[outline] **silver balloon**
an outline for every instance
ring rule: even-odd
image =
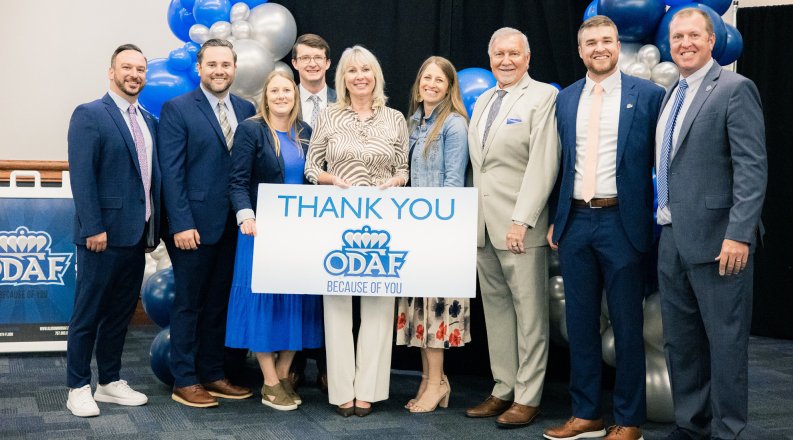
[[[294,80],[294,74],[291,66],[287,64],[282,61],[275,61],[273,70],[276,71],[281,71],[287,74]]]
[[[245,40],[239,40],[234,44],[234,48],[237,54],[237,66],[235,79],[231,87],[231,92],[245,98],[249,98],[258,95],[263,89],[264,85],[264,81],[269,73],[273,70],[274,65],[273,56],[264,45],[259,42],[254,40],[247,39]]]
[[[209,33],[211,38],[226,39],[231,36],[231,23],[224,21],[218,21],[211,25]]]
[[[231,33],[235,39],[248,39],[251,37],[252,29],[250,25],[247,21],[237,21],[231,23]],[[243,3],[238,3],[234,6],[241,4],[245,5]]]
[[[651,74],[651,81],[668,89],[673,86],[679,77],[679,72],[677,66],[672,62],[662,62],[653,67]]]
[[[561,345],[566,345],[566,330],[565,307],[565,300],[549,300],[549,327],[551,340]],[[562,328],[564,326],[564,331]]]
[[[663,350],[664,346],[663,329],[661,313],[660,294],[657,292],[645,298],[644,303],[644,319],[643,334],[645,342],[657,350]]]
[[[209,28],[203,25],[199,24],[195,24],[190,27],[189,32],[189,36],[192,41],[200,45],[202,44],[210,38],[210,32]]]
[[[600,322],[600,327],[599,331],[601,335],[608,329],[611,327],[611,323],[608,317],[607,317],[601,313],[599,324]]]
[[[157,259],[156,266],[156,271],[160,271],[160,270],[168,268],[172,266],[172,263],[168,254],[166,253],[165,255],[158,260]]]
[[[564,299],[564,282],[562,276],[554,276],[549,279],[549,294],[551,300],[557,300]]]
[[[253,29],[252,38],[262,43],[272,54],[274,59],[281,59],[290,52],[297,36],[297,30],[294,18],[287,8],[281,5],[274,3],[264,3],[252,9],[247,20]]]
[[[602,333],[601,338],[602,356],[605,363],[613,367],[616,367],[616,354],[614,334],[613,327],[610,326]]]
[[[607,296],[605,290],[602,292],[601,301],[601,315],[605,317],[606,319],[610,319],[610,315],[609,314]]]
[[[674,414],[670,380],[667,367],[663,353],[648,347],[645,352],[646,360],[646,411],[647,419],[654,422],[663,423],[674,422]]]
[[[641,47],[641,43],[637,43],[621,42],[620,53],[618,63],[619,69],[623,72],[625,72],[625,68],[636,61],[638,52]]]
[[[230,22],[233,23],[245,20],[247,19],[250,13],[250,9],[248,5],[241,1],[232,5],[230,13]]]
[[[651,71],[649,67],[643,63],[637,61],[627,66],[623,72],[626,74],[645,79],[649,80],[651,77]]]
[[[145,264],[142,283],[141,286],[145,285],[147,280],[157,271],[157,261],[152,257],[150,253],[146,253],[145,256]]]
[[[148,255],[156,261],[159,261],[161,258],[168,257],[167,249],[163,241],[161,240],[158,245],[151,253],[147,254]]]
[[[659,49],[655,46],[651,44],[648,44],[641,47],[637,53],[637,61],[645,64],[651,69],[655,66],[660,62],[660,53]]]
[[[558,251],[554,250],[550,250],[548,254],[548,268],[550,276],[556,276],[561,274],[560,262],[559,257]]]

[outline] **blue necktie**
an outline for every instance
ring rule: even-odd
[[[676,125],[676,120],[684,101],[686,92],[688,85],[684,78],[679,83],[674,103],[669,115],[665,128],[662,142],[657,180],[658,200],[658,204],[659,208],[664,208],[668,205],[669,199],[669,170],[673,145],[674,130]]]

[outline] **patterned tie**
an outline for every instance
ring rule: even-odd
[[[313,102],[313,107],[311,116],[311,120],[310,124],[312,128],[316,128],[316,121],[320,111],[320,98],[316,95],[310,95],[309,100]]]
[[[129,105],[128,110],[130,124],[139,163],[142,181],[144,187],[145,197],[145,220],[148,221],[151,215],[150,186],[150,182],[145,140],[144,136],[136,116],[137,113],[135,105]]]
[[[491,107],[487,119],[486,124],[482,141],[482,147],[484,150],[485,143],[488,136],[489,131],[494,120],[499,112],[503,99],[507,92],[506,90],[497,90],[498,97]]]
[[[657,171],[657,181],[658,203],[659,208],[664,208],[668,205],[669,199],[669,186],[668,175],[671,159],[674,131],[676,124],[676,120],[684,101],[688,84],[684,78],[679,83],[674,103],[667,121],[665,127],[661,148],[659,169]]]
[[[226,143],[228,151],[230,152],[232,148],[233,138],[233,132],[227,117],[226,108],[227,108],[225,102],[221,100],[218,103],[218,115],[220,124]]]
[[[593,91],[593,96],[591,104],[587,130],[587,138],[585,146],[585,152],[583,169],[582,188],[582,196],[584,201],[589,202],[595,195],[600,125],[600,119],[603,97],[603,87],[599,84],[595,84]]]

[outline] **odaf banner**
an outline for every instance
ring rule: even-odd
[[[344,189],[332,186],[261,184],[259,188],[257,211],[257,236],[254,243],[252,286],[253,292],[268,293],[409,297],[475,297],[477,196],[475,188],[392,188],[381,190],[375,187],[355,187]]]
[[[72,223],[74,208],[66,177],[63,188],[22,187],[0,188],[0,352],[39,351],[65,350],[69,319],[73,308],[75,280],[75,247],[72,240]]]

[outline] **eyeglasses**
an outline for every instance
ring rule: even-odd
[[[312,61],[317,64],[323,63],[327,58],[324,56],[319,55],[311,56],[306,55],[295,58],[301,63],[306,64]]]

